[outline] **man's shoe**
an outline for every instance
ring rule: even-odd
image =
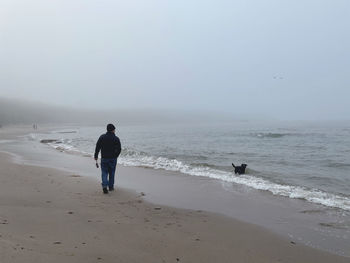
[[[108,192],[107,188],[103,188],[103,192],[104,194],[108,194]]]
[[[109,191],[114,191],[114,187],[109,187]]]

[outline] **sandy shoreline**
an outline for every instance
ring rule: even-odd
[[[3,262],[153,262],[318,262],[348,262],[349,258],[344,258],[305,246],[280,237],[257,226],[203,211],[178,209],[164,206],[157,206],[145,201],[141,193],[133,193],[120,189],[107,196],[102,194],[95,180],[81,174],[28,165],[14,164],[8,154],[0,153],[0,252]],[[7,139],[11,138],[0,132],[0,139]]]

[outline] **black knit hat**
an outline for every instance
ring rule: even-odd
[[[112,124],[108,124],[107,127],[107,131],[110,132],[115,130],[115,126]]]

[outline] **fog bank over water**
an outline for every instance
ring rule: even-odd
[[[1,0],[0,8],[0,96],[32,100],[74,107],[109,110],[116,108],[133,109],[137,108],[170,109],[185,111],[225,112],[241,117],[261,115],[285,120],[303,120],[349,119],[350,109],[348,101],[350,96],[350,15],[350,0],[308,0],[304,1],[258,0],[213,1],[185,0],[170,1],[148,0],[123,1],[119,0],[61,0],[57,1],[37,0],[26,1],[18,0]]]
[[[238,119],[229,114],[211,113],[207,113],[191,111],[169,110],[139,109],[122,109],[96,110],[73,107],[65,106],[50,105],[39,102],[33,102],[33,101],[3,98],[0,97],[0,125],[41,123],[46,124],[73,124],[98,125],[104,125],[108,122],[117,123],[123,125],[136,124],[158,124],[181,123],[230,121]]]

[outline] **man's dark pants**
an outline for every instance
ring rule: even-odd
[[[115,158],[102,158],[101,161],[101,169],[102,183],[102,187],[105,188],[108,186],[110,188],[114,188],[114,184],[115,172],[117,163],[117,159]]]

